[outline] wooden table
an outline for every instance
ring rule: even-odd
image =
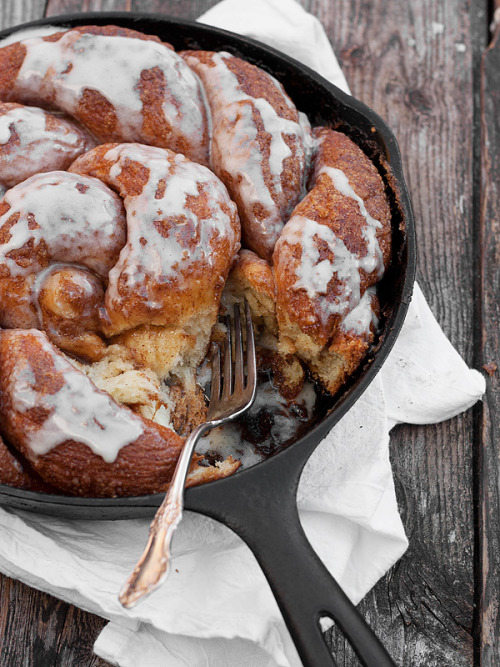
[[[391,454],[399,505],[410,543],[408,552],[368,595],[359,607],[400,666],[491,666],[500,664],[499,631],[500,519],[498,439],[498,372],[493,371],[498,352],[499,323],[498,290],[500,186],[500,39],[485,52],[491,37],[488,29],[493,9],[486,0],[462,0],[301,0],[304,6],[321,20],[343,67],[354,95],[376,110],[392,126],[400,145],[415,211],[419,245],[418,279],[442,328],[470,366],[480,369],[487,364],[488,395],[483,404],[446,423],[425,427],[399,427],[392,436]],[[107,664],[92,654],[93,643],[106,621],[0,575],[0,667],[101,666]],[[146,2],[123,0],[4,0],[0,5],[0,28],[4,28],[41,17],[79,11],[114,10],[154,11],[193,19],[215,4],[215,0],[153,0]],[[340,636],[327,636],[341,665],[358,664]]]

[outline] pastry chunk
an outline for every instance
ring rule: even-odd
[[[373,336],[373,324],[377,306],[375,297],[362,301],[365,291],[380,280],[390,259],[391,239],[391,223],[390,210],[383,182],[376,168],[362,151],[344,134],[325,128],[316,128],[315,134],[319,143],[312,190],[296,207],[276,246],[274,260],[277,300],[277,312],[281,351],[296,354],[305,361],[330,392],[335,393],[362,358]],[[336,352],[335,340],[346,321],[349,332],[358,332],[357,353]],[[364,326],[350,327],[349,322],[357,319],[352,313],[357,308],[363,311]]]
[[[114,26],[82,26],[44,37],[29,38],[0,49],[0,100],[55,107],[76,119],[101,142],[136,141],[156,146],[167,147],[204,164],[208,163],[208,131],[207,114],[198,80],[169,44],[164,44],[156,37]]]
[[[14,103],[0,103],[0,183],[9,188],[38,173],[59,170],[66,170],[77,157],[94,146],[95,142],[90,135],[74,123],[35,107],[29,107]]]
[[[226,52],[189,51],[182,54],[185,60],[198,74],[204,86],[210,107],[212,120],[212,137],[211,162],[213,169],[225,184],[238,207],[242,224],[242,239],[245,246],[267,260],[271,260],[274,246],[288,217],[299,200],[305,177],[310,145],[310,127],[306,115],[299,113],[279,82],[263,70]]]

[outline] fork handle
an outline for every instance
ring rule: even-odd
[[[177,462],[168,492],[158,510],[150,527],[148,542],[144,551],[136,566],[121,591],[119,597],[121,604],[125,607],[130,608],[142,597],[152,592],[164,581],[168,574],[170,563],[170,545],[174,532],[182,517],[184,501],[184,488],[192,457],[196,444],[203,433],[210,427],[206,424],[200,424],[187,438]]]

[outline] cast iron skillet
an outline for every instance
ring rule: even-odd
[[[304,436],[275,456],[232,477],[187,490],[185,506],[224,523],[238,534],[253,551],[269,582],[304,665],[318,667],[335,664],[320,629],[320,618],[329,617],[341,628],[364,666],[379,667],[394,664],[380,643],[312,549],[301,527],[296,505],[296,492],[302,469],[316,446],[362,394],[383,364],[399,333],[410,301],[415,272],[416,255],[414,225],[410,200],[403,175],[400,153],[394,136],[385,123],[371,110],[298,62],[256,41],[198,23],[168,18],[164,16],[114,12],[103,12],[54,17],[25,24],[21,28],[49,25],[68,27],[85,24],[116,24],[158,36],[178,49],[227,50],[267,70],[282,82],[298,109],[307,113],[313,125],[330,125],[348,134],[374,161],[386,184],[391,203],[393,224],[393,254],[391,266],[380,285],[379,294],[383,310],[382,327],[378,340],[363,366],[323,412]],[[20,490],[0,485],[0,504],[60,517],[111,520],[152,516],[161,502],[162,494],[135,498],[103,499],[61,497]],[[0,32],[1,39],[20,27]]]

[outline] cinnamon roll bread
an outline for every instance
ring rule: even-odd
[[[101,142],[138,142],[172,149],[204,164],[208,163],[208,130],[206,110],[198,80],[171,46],[160,41],[157,37],[114,26],[82,26],[48,36],[29,38],[0,49],[0,100],[47,106],[61,110],[76,119]]]
[[[59,170],[66,170],[77,157],[94,146],[95,142],[89,134],[73,122],[36,107],[30,107],[14,103],[0,103],[0,184],[9,188],[38,173]]]
[[[299,113],[279,82],[261,69],[226,52],[189,51],[182,54],[187,63],[196,71],[202,81],[210,107],[212,122],[211,164],[215,172],[226,185],[231,196],[237,204],[242,224],[242,238],[245,245],[265,259],[270,260],[275,244],[288,217],[298,201],[303,188],[311,143],[309,121],[304,114]]]
[[[312,406],[312,379],[334,395],[361,362],[374,339],[380,314],[376,286],[391,258],[391,215],[383,181],[373,163],[347,135],[322,126],[313,129],[274,76],[227,52],[185,51],[178,54],[158,38],[114,26],[86,26],[23,40],[0,49],[0,180],[8,189],[0,203],[0,483],[70,495],[101,496],[141,495],[166,489],[185,437],[207,417],[204,373],[210,343],[223,335],[219,317],[244,297],[252,309],[263,392],[251,419],[265,411],[263,431],[278,433],[285,417],[306,420],[312,413],[293,402],[305,394]],[[241,466],[236,456],[219,456],[206,446],[195,455],[188,481],[189,486],[232,474]],[[270,426],[267,401],[279,394],[278,427]]]
[[[344,134],[327,128],[316,128],[314,133],[318,143],[312,189],[296,207],[277,244],[274,253],[278,322],[281,346],[284,351],[296,354],[305,361],[329,392],[335,393],[361,360],[373,338],[376,320],[377,300],[373,291],[364,299],[365,291],[380,280],[390,259],[391,239],[391,223],[390,210],[382,179],[375,167],[358,146]]]

